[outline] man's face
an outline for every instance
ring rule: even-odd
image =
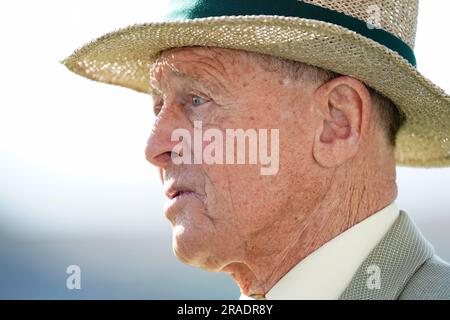
[[[323,182],[319,178],[311,150],[316,122],[310,100],[315,88],[312,84],[296,82],[282,78],[279,73],[267,71],[243,52],[232,50],[204,48],[181,48],[164,52],[152,69],[152,83],[155,90],[153,98],[157,117],[149,139],[146,154],[148,160],[159,168],[165,191],[169,198],[164,210],[173,227],[173,248],[178,258],[187,263],[211,270],[220,271],[232,263],[246,261],[249,250],[256,250],[263,240],[266,244],[261,254],[271,255],[269,235],[281,228],[298,227],[304,222],[293,218],[291,212],[309,212],[319,197]],[[195,123],[201,123],[203,133],[209,129],[219,129],[225,139],[227,129],[254,129],[258,132],[265,128],[270,142],[270,130],[279,129],[279,169],[273,175],[261,175],[261,164],[205,164],[175,164],[172,159],[182,154],[174,151],[180,140],[172,141],[171,136],[176,129],[186,129],[192,137],[200,130],[194,129]],[[203,151],[211,142],[203,139],[198,147]],[[271,147],[267,141],[269,155]]]

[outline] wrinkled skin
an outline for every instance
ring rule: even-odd
[[[237,50],[194,47],[164,51],[152,69],[152,84],[156,89],[153,98],[155,111],[157,115],[146,149],[146,158],[160,170],[161,179],[166,189],[174,185],[189,192],[169,202],[164,211],[173,226],[173,246],[175,254],[181,261],[212,271],[223,271],[231,274],[244,294],[266,293],[284,274],[310,253],[334,237],[393,201],[396,195],[395,164],[392,149],[387,143],[373,116],[369,93],[363,83],[349,77],[341,77],[324,84],[307,81],[294,81],[285,77],[278,72],[266,70],[247,55]],[[224,132],[228,128],[279,129],[279,169],[276,175],[262,176],[259,165],[189,164],[176,165],[172,162],[173,150],[178,141],[171,141],[171,133],[178,128],[184,128],[193,134],[194,121],[202,121],[203,129],[216,128]]]

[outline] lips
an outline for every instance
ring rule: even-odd
[[[177,184],[172,182],[165,190],[165,195],[168,197],[169,201],[165,204],[164,208],[165,214],[169,221],[170,221],[174,224],[177,215],[184,206],[189,202],[195,199],[199,200],[203,198],[190,188],[183,185]]]
[[[174,184],[170,186],[165,190],[165,195],[171,200],[182,195],[189,194],[194,194],[195,192],[193,190],[183,186],[178,186]]]
[[[173,199],[177,197],[190,194],[194,194],[194,192],[190,191],[176,191],[175,193],[170,195],[169,198],[169,199]]]

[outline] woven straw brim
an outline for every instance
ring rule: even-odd
[[[395,153],[397,164],[406,166],[437,167],[450,165],[450,98],[445,92],[423,76],[400,55],[373,41],[342,27],[319,21],[296,18],[273,16],[228,16],[169,22],[165,22],[134,25],[105,35],[83,46],[62,62],[70,70],[89,79],[121,86],[148,93],[150,88],[149,68],[161,52],[170,48],[190,46],[210,46],[246,50],[303,62],[357,78],[393,101],[404,115],[406,119],[397,136]]]

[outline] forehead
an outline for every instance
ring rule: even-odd
[[[244,51],[220,48],[204,47],[183,47],[181,48],[176,48],[163,51],[153,65],[154,66],[164,66],[168,65],[172,66],[193,63],[203,64],[219,71],[224,71],[225,66],[231,62],[237,63],[247,55]]]
[[[241,77],[243,72],[248,74],[254,67],[246,52],[238,50],[204,47],[185,47],[166,50],[159,57],[152,65],[150,69],[151,87],[159,87],[163,78],[167,79],[176,78],[188,80],[203,80],[206,78],[218,80],[222,82],[232,82]]]

